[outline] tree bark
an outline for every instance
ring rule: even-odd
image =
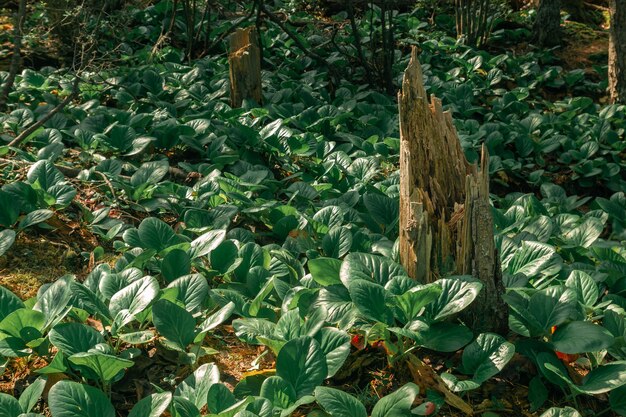
[[[234,107],[240,107],[244,99],[254,99],[258,104],[262,103],[262,99],[260,50],[257,43],[258,39],[254,27],[250,27],[245,29],[238,29],[230,37],[230,55],[229,53],[231,106]]]
[[[400,130],[400,235],[399,249],[401,262],[411,277],[425,283],[450,274],[473,275],[483,283],[483,289],[466,316],[466,322],[476,331],[499,331],[508,329],[508,309],[502,298],[503,291],[502,276],[494,243],[492,214],[489,199],[488,155],[484,146],[481,161],[481,169],[467,162],[449,112],[443,112],[441,101],[432,95],[430,102],[425,91],[420,64],[417,59],[417,50],[413,48],[410,62],[404,74],[402,90],[399,94]]]
[[[9,70],[9,74],[0,94],[0,111],[4,111],[8,100],[8,96],[12,88],[18,71],[20,66],[21,50],[21,46],[23,34],[23,24],[26,12],[26,0],[20,0],[14,24],[13,39],[13,53]]]
[[[608,86],[611,103],[626,103],[626,0],[610,0],[610,15],[609,46],[608,73],[609,81]]]
[[[561,44],[560,14],[561,0],[541,0],[537,12],[533,28],[533,39],[534,43],[541,47],[551,47]]]

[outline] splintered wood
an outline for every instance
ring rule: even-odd
[[[495,330],[507,326],[507,309],[501,297],[503,290],[500,267],[493,239],[493,222],[489,198],[488,154],[484,146],[481,158],[481,169],[466,160],[449,112],[443,112],[441,101],[433,96],[428,102],[416,49],[413,48],[410,62],[403,76],[402,90],[399,94],[400,130],[400,259],[410,277],[426,284],[449,274],[472,275],[482,281],[484,287],[469,313],[473,317],[467,317],[476,330]]]
[[[229,51],[230,87],[231,107],[236,108],[241,106],[244,99],[252,99],[261,105],[262,101],[261,72],[261,59],[255,27],[250,27],[243,29],[238,29],[229,37]]]

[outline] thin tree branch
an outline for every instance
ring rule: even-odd
[[[72,91],[65,99],[39,120],[35,122],[30,125],[10,142],[7,146],[14,147],[18,147],[27,137],[38,129],[38,128],[42,126],[56,114],[62,110],[75,98],[78,93],[78,86],[80,78],[76,76],[72,87]]]

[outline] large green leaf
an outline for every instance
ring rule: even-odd
[[[184,351],[189,344],[194,340],[195,334],[195,320],[191,314],[183,308],[165,299],[161,299],[152,306],[153,322],[158,332],[170,342],[179,350]]]
[[[214,363],[208,363],[202,365],[192,374],[179,384],[174,393],[177,396],[182,397],[190,401],[199,409],[200,409],[207,404],[207,398],[210,387],[214,384],[219,382],[220,377],[219,370]]]
[[[11,227],[16,222],[18,217],[20,213],[20,204],[16,204],[16,200],[10,193],[0,190],[0,226]]]
[[[226,230],[212,230],[205,233],[197,238],[191,242],[191,257],[196,258],[208,255],[214,250],[225,240],[226,234]]]
[[[397,276],[407,276],[402,266],[383,257],[371,254],[361,253],[350,253],[344,260],[340,272],[340,279],[345,286],[349,288],[350,282],[361,279],[363,280],[372,281],[381,285],[385,285],[388,281]]]
[[[528,241],[524,241],[519,249],[515,252],[506,265],[502,266],[509,275],[523,274],[529,277],[535,277],[545,266],[549,264],[555,255],[555,251],[553,247],[544,243]]]
[[[363,201],[371,217],[378,223],[386,227],[387,227],[397,224],[399,213],[399,200],[396,198],[391,198],[385,195],[380,194],[366,193],[363,197]]]
[[[261,387],[260,396],[269,400],[275,408],[285,409],[295,402],[297,398],[295,389],[291,383],[279,376],[271,376],[265,380]]]
[[[576,409],[569,407],[560,408],[556,407],[552,407],[542,414],[540,417],[581,417],[581,415]]]
[[[231,407],[237,403],[237,401],[234,395],[228,388],[225,384],[221,383],[213,383],[209,389],[207,397],[207,406],[209,411],[213,413],[220,413],[225,410]]]
[[[27,177],[29,183],[32,184],[38,183],[42,190],[46,190],[54,185],[59,183],[65,180],[64,175],[55,167],[53,163],[48,160],[41,160],[32,165],[28,172]]]
[[[167,288],[171,288],[176,289],[176,299],[181,302],[189,312],[193,313],[199,310],[207,301],[209,294],[207,279],[199,274],[191,274],[189,275],[182,276],[169,284]]]
[[[69,274],[57,279],[57,280],[46,289],[43,293],[38,295],[38,298],[33,310],[41,312],[46,317],[45,328],[48,328],[61,321],[71,309],[69,303],[72,297],[72,284],[75,278]]]
[[[20,308],[7,315],[0,323],[0,332],[13,337],[29,342],[40,337],[46,321],[46,317],[40,312],[24,308]]]
[[[5,287],[0,286],[0,323],[8,315],[17,309],[24,308],[24,304],[18,297]]]
[[[40,399],[45,388],[47,383],[47,377],[39,377],[34,381],[24,390],[20,396],[19,401],[22,410],[26,413],[30,412]]]
[[[191,259],[188,253],[181,249],[175,249],[168,252],[161,262],[161,273],[167,282],[171,282],[177,278],[189,273],[191,269]]]
[[[57,325],[50,331],[49,336],[50,342],[58,349],[62,351],[68,356],[87,351],[93,348],[98,344],[105,342],[103,336],[93,328],[82,323],[71,322],[67,323],[62,323]]]
[[[142,247],[148,249],[153,249],[159,252],[168,247],[181,242],[180,237],[178,237],[171,227],[164,222],[154,217],[149,217],[142,221],[138,228],[138,236],[142,244]]]
[[[552,340],[555,350],[565,353],[572,354],[594,352],[609,348],[615,343],[615,337],[606,329],[599,325],[586,321],[574,321],[558,327],[553,335]]]
[[[425,306],[438,299],[442,291],[441,287],[436,284],[429,284],[431,285],[420,286],[412,288],[401,295],[395,297],[395,303],[402,313],[402,319],[406,322],[414,320],[421,314],[422,310]]]
[[[52,386],[49,392],[48,403],[52,417],[115,417],[115,410],[111,403],[103,392],[96,388],[86,385],[66,380],[62,380]]]
[[[314,394],[316,400],[325,411],[333,417],[367,417],[367,413],[365,408],[361,401],[357,400],[355,397],[340,390],[328,387],[319,386],[315,389]]]
[[[578,301],[582,304],[589,307],[594,306],[600,296],[600,292],[597,285],[591,276],[584,272],[575,270],[571,272],[565,283],[566,286],[573,289],[576,293]]]
[[[337,284],[341,283],[339,275],[342,263],[339,259],[321,257],[319,258],[309,260],[307,264],[309,268],[312,278],[319,284],[325,286]]]
[[[104,383],[109,383],[122,371],[134,365],[133,361],[121,358],[111,355],[98,352],[82,352],[73,355],[68,358],[68,361],[82,372],[84,377],[86,374],[82,371],[86,369],[98,378],[98,380]]]
[[[169,405],[172,399],[172,393],[168,392],[164,392],[160,393],[154,393],[142,399],[138,402],[135,405],[131,410],[128,417],[160,417]]]
[[[471,330],[466,325],[444,322],[438,322],[430,325],[419,332],[420,339],[418,343],[422,346],[435,351],[444,352],[454,352],[466,345],[472,340],[473,334]],[[420,322],[417,320],[413,323]]]
[[[335,258],[341,258],[349,252],[353,241],[351,231],[345,227],[339,226],[335,226],[326,234],[322,240],[322,248],[327,256]]]
[[[557,326],[563,323],[569,319],[575,314],[577,303],[576,293],[571,289],[561,286],[554,286],[536,292],[531,296],[528,305],[528,311],[542,328],[546,334],[550,334],[552,326]]]
[[[373,282],[365,280],[355,280],[350,283],[348,288],[350,295],[359,312],[367,319],[389,324],[393,324],[393,312],[387,305],[387,295],[383,286]]]
[[[609,395],[609,400],[611,408],[613,411],[621,416],[626,416],[626,385],[622,385],[622,386],[612,390]]]
[[[129,285],[116,292],[111,298],[109,306],[110,312],[114,317],[119,313],[123,311],[127,312],[131,316],[135,316],[143,312],[157,296],[159,291],[159,285],[155,278],[150,276],[147,276],[133,282]]]
[[[408,383],[391,394],[384,397],[377,402],[372,411],[371,417],[412,417],[411,408],[414,401],[419,392],[419,387],[412,383]]]
[[[475,341],[466,347],[462,356],[463,372],[473,375],[471,379],[480,384],[495,375],[503,369],[513,356],[515,352],[514,345],[506,341],[503,337],[496,334],[488,333],[483,333],[478,336]]]
[[[130,183],[133,187],[138,187],[147,184],[155,185],[167,175],[169,167],[169,164],[167,160],[160,160],[158,161],[150,161],[145,163],[131,176]]]
[[[0,393],[0,417],[18,417],[24,412],[20,404],[17,399],[9,395],[4,393]]]
[[[425,315],[436,321],[441,321],[465,309],[476,297],[482,288],[482,283],[469,276],[458,276],[437,280],[436,283],[440,286],[442,290],[437,300],[427,305]]]
[[[325,356],[318,342],[309,336],[305,336],[288,341],[279,352],[276,362],[276,369],[277,375],[281,377],[293,385],[298,398],[312,393],[315,388],[323,382],[328,373]]]
[[[581,391],[590,394],[599,394],[604,393],[625,385],[626,383],[626,361],[616,361],[605,364],[598,367],[589,372],[583,379],[582,384],[580,387]]]
[[[601,219],[594,217],[587,217],[581,224],[565,233],[563,237],[566,242],[573,247],[578,247],[587,248],[593,244],[603,232],[604,228],[604,223]]]
[[[328,371],[327,378],[330,378],[336,374],[342,366],[350,353],[350,337],[347,332],[331,327],[324,327],[315,335],[315,339],[319,342],[320,347],[325,356]]]

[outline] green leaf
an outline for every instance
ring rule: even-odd
[[[16,234],[14,230],[8,229],[0,231],[0,256],[4,255],[7,251],[14,243]]]
[[[167,282],[171,282],[177,278],[189,273],[191,269],[191,259],[186,251],[179,249],[174,249],[167,253],[161,263],[161,273]]]
[[[20,406],[24,413],[29,413],[37,403],[41,397],[47,382],[47,377],[39,377],[33,382],[24,390],[20,396],[19,401]]]
[[[466,347],[462,356],[463,372],[472,375],[472,379],[476,382],[480,384],[495,375],[503,369],[513,356],[515,352],[514,345],[506,341],[503,337],[496,334],[488,333],[483,333],[478,336],[475,341]]]
[[[307,264],[309,268],[312,277],[319,285],[325,286],[337,284],[341,284],[341,281],[339,277],[342,261],[337,259],[321,257],[319,258],[309,260]]]
[[[419,392],[419,387],[412,383],[408,383],[391,394],[384,397],[377,402],[372,411],[371,417],[412,417],[411,408],[414,401]]]
[[[38,295],[37,302],[33,308],[33,310],[41,312],[46,317],[46,321],[44,327],[48,328],[61,321],[71,309],[69,303],[73,295],[72,288],[72,284],[75,278],[69,274],[57,279],[57,280],[47,288],[43,294]]]
[[[367,413],[363,404],[353,396],[337,389],[319,386],[315,388],[314,395],[316,400],[325,411],[333,417],[367,417]]]
[[[622,385],[622,386],[612,390],[609,395],[609,402],[612,410],[621,416],[626,416],[626,385]]]
[[[20,308],[7,315],[0,323],[0,332],[5,334],[22,340],[27,343],[40,337],[46,320],[46,317],[41,313],[37,311],[24,308]]]
[[[534,412],[542,406],[548,398],[548,390],[542,381],[540,376],[536,376],[532,378],[529,384],[529,389],[528,398],[530,405],[530,411]]]
[[[571,272],[565,283],[566,286],[573,289],[576,293],[578,301],[585,306],[594,306],[599,297],[600,293],[597,285],[591,276],[584,272],[575,270]]]
[[[28,183],[33,184],[38,183],[42,190],[47,190],[54,185],[59,183],[65,180],[64,175],[55,167],[53,163],[48,160],[41,160],[32,165],[27,174]]]
[[[276,324],[266,319],[250,318],[242,318],[240,319],[234,319],[232,325],[238,338],[249,344],[261,344],[257,338],[258,337],[272,338],[273,337]]]
[[[17,417],[24,412],[20,404],[17,399],[9,395],[4,393],[0,393],[0,417]]]
[[[214,250],[225,240],[226,234],[226,230],[212,230],[205,233],[197,238],[191,242],[191,258],[196,258],[208,255]]]
[[[0,286],[0,323],[7,316],[11,313],[21,308],[24,308],[24,304],[19,297],[18,297],[5,287]]]
[[[604,229],[604,223],[601,219],[594,217],[588,217],[581,224],[565,233],[564,240],[572,246],[586,248],[590,247],[598,238],[602,233]]]
[[[235,309],[235,305],[233,302],[229,302],[217,311],[208,317],[201,323],[199,327],[198,334],[194,341],[199,343],[198,337],[203,338],[205,333],[215,328],[221,324],[225,321],[231,316]]]
[[[533,277],[540,273],[543,268],[550,263],[555,255],[555,251],[552,246],[538,242],[524,241],[519,249],[513,255],[507,265],[503,265],[503,269],[510,275],[523,274],[528,277]]]
[[[194,313],[200,310],[203,305],[204,307],[209,295],[209,289],[207,279],[199,274],[191,274],[180,277],[168,285],[168,288],[176,289],[176,299],[183,303],[187,311]]]
[[[48,402],[52,417],[115,417],[115,411],[111,403],[103,392],[96,388],[82,384],[65,380],[62,380],[52,386],[49,393]]]
[[[601,394],[622,386],[626,384],[626,361],[617,361],[605,364],[598,367],[589,372],[583,379],[580,390],[588,394]]]
[[[382,286],[373,282],[365,280],[357,280],[350,282],[348,289],[351,297],[358,310],[365,318],[376,321],[388,324],[393,324],[393,313],[387,305],[386,291]]]
[[[183,308],[165,299],[161,299],[152,306],[153,322],[158,332],[168,340],[173,343],[178,350],[185,351],[186,347],[194,340],[195,334],[195,320],[191,314]]]
[[[328,372],[326,377],[330,378],[336,374],[345,362],[350,353],[350,336],[344,331],[330,327],[323,327],[315,336],[315,338],[318,342],[322,351],[325,355],[327,368]]]
[[[573,354],[599,351],[610,347],[614,344],[615,340],[614,336],[606,329],[599,325],[586,321],[574,321],[558,327],[552,337],[552,343],[557,351],[569,354]]]
[[[163,392],[161,393],[154,393],[142,399],[138,402],[135,405],[131,410],[128,417],[160,417],[165,411],[169,405],[172,399],[172,393],[168,392]]]
[[[440,286],[442,290],[437,300],[427,305],[425,313],[430,318],[435,321],[441,321],[465,309],[476,297],[482,288],[482,283],[469,276],[459,276],[436,280],[436,284]]]
[[[421,313],[424,307],[439,298],[442,291],[441,287],[435,284],[414,287],[400,295],[395,297],[395,301],[397,306],[403,314],[403,318],[406,323],[417,318]]]
[[[295,402],[297,398],[295,389],[291,383],[279,376],[271,376],[265,380],[261,387],[260,396],[269,400],[273,406],[281,409],[285,409]]]
[[[108,383],[112,381],[120,372],[134,365],[133,361],[102,353],[81,352],[73,355],[68,358],[68,361],[82,371],[86,368],[94,374],[100,382]]]
[[[566,407],[562,408],[552,407],[542,414],[540,417],[581,417],[580,413],[575,409],[570,407]]]
[[[576,293],[572,290],[563,286],[554,286],[536,292],[531,297],[528,303],[528,311],[542,328],[546,334],[550,334],[552,326],[556,326],[560,325],[572,317],[576,310],[577,302]]]
[[[18,217],[19,217],[21,206],[16,200],[14,196],[7,192],[0,190],[0,225],[6,227],[11,227],[16,222]],[[0,254],[2,253],[0,250]]]
[[[29,227],[46,221],[51,218],[54,214],[54,212],[50,210],[44,209],[39,209],[29,213],[20,221],[18,226],[18,230],[23,230]]]
[[[432,350],[442,352],[454,352],[466,345],[472,340],[473,336],[471,329],[464,325],[444,322],[440,322],[432,324],[419,333],[420,337],[420,345]]]
[[[170,405],[169,410],[172,416],[173,417],[200,417],[200,412],[193,402],[190,401],[185,398],[177,396],[174,396]]]
[[[209,389],[207,397],[207,406],[209,411],[213,413],[220,413],[236,404],[237,400],[231,391],[222,383],[214,383]]]
[[[340,272],[340,278],[345,287],[349,288],[350,282],[361,279],[363,280],[372,281],[381,285],[385,285],[388,281],[397,276],[407,276],[401,265],[379,256],[370,254],[360,253],[350,253],[344,260]]]
[[[138,228],[138,236],[143,246],[141,247],[148,249],[153,249],[159,252],[180,242],[180,237],[176,235],[172,228],[164,222],[154,217],[149,217],[142,221]]]
[[[113,317],[117,316],[120,312],[124,311],[133,317],[143,312],[157,296],[159,291],[159,285],[155,278],[150,276],[146,276],[131,283],[114,294],[111,298],[109,306],[110,311]]]
[[[380,194],[366,193],[363,197],[363,201],[369,213],[376,222],[387,227],[394,225],[397,223],[399,215],[399,200],[396,198],[391,198],[385,195]]]
[[[219,370],[214,363],[208,363],[202,365],[192,374],[179,384],[174,393],[175,396],[182,397],[190,401],[199,409],[200,409],[207,404],[207,399],[210,387],[214,384],[219,382],[220,377]]]
[[[58,324],[50,331],[49,336],[50,342],[58,349],[63,352],[68,356],[83,352],[87,352],[98,344],[105,342],[103,336],[97,331],[91,327],[81,323],[71,322]]]
[[[335,226],[326,234],[322,240],[322,247],[326,255],[333,258],[341,258],[349,252],[353,241],[351,231],[345,227],[339,226]]]
[[[318,342],[309,336],[305,336],[288,341],[279,352],[276,362],[276,374],[292,384],[295,389],[298,398],[312,393],[315,388],[323,382],[328,373],[325,357]]]

